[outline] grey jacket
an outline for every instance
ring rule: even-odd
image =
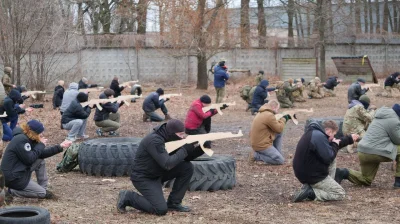
[[[373,120],[369,126],[367,132],[358,145],[358,151],[363,153],[370,154],[378,155],[383,156],[395,160],[397,153],[397,145],[400,145],[400,120],[398,116],[393,109],[387,107],[383,107],[378,109]]]
[[[78,84],[74,82],[72,83],[70,83],[68,90],[64,92],[62,103],[60,107],[60,111],[63,112],[68,108],[72,101],[76,99],[76,98],[79,93],[78,88]]]

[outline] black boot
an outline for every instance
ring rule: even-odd
[[[170,211],[186,212],[190,212],[191,210],[188,206],[184,206],[181,204],[175,204],[167,203],[168,209]]]
[[[400,177],[395,177],[395,181],[394,186],[395,189],[400,189]]]
[[[125,197],[128,191],[124,190],[121,190],[119,193],[117,201],[117,205],[116,206],[119,213],[126,213]]]
[[[349,175],[349,170],[345,168],[336,168],[335,179],[336,182],[340,184],[341,184],[342,180],[344,179],[348,179]]]
[[[312,188],[309,184],[304,184],[300,190],[294,197],[293,200],[293,202],[301,202],[305,200],[314,200],[316,196],[315,197],[315,193]]]

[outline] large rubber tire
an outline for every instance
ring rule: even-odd
[[[203,156],[191,161],[194,167],[194,172],[192,177],[190,181],[189,191],[212,191],[232,189],[236,184],[236,163],[235,159],[231,156],[214,155],[213,157]],[[173,187],[174,179],[166,182],[164,186],[168,188]]]
[[[321,118],[311,118],[307,119],[305,126],[305,127],[304,131],[306,131],[307,126],[312,122],[310,121],[316,121],[321,125],[322,125],[324,121],[328,120],[332,120],[336,122],[338,124],[339,128],[339,129],[336,135],[334,136],[337,138],[343,137],[343,133],[342,129],[343,123],[343,117],[325,117]]]
[[[48,210],[43,208],[36,207],[30,206],[22,206],[20,207],[10,207],[2,209],[0,209],[0,223],[13,224],[33,224],[31,223],[40,224],[50,224],[50,214]]]
[[[79,165],[81,172],[91,175],[100,176],[129,176],[131,172],[131,166],[133,163],[135,154],[142,138],[137,138],[122,137],[118,138],[102,138],[89,140],[82,143],[78,156]]]

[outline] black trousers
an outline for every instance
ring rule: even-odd
[[[145,212],[158,215],[164,215],[167,213],[168,209],[167,203],[170,204],[180,204],[182,201],[189,186],[191,178],[193,174],[193,165],[188,161],[184,161],[172,169],[166,172],[161,178],[157,179],[146,179],[139,181],[132,181],[134,186],[141,194],[141,195],[133,191],[129,191],[124,199],[124,204]],[[170,180],[176,178],[170,194],[166,203],[162,189],[162,184],[166,181]]]

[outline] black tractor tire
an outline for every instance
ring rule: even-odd
[[[91,175],[98,176],[126,176],[131,174],[131,165],[133,164],[135,155],[138,147],[142,139],[141,138],[125,137],[120,137],[118,138],[105,138],[93,139],[83,142],[79,151],[78,157],[79,165],[81,172]]]
[[[336,135],[335,134],[335,138],[338,138],[343,137],[343,133],[342,129],[343,123],[343,117],[324,117],[322,118],[311,118],[307,119],[305,126],[304,132],[305,130],[306,132],[307,127],[312,121],[316,121],[321,125],[323,125],[323,122],[327,120],[332,120],[336,122],[339,127],[339,129]]]
[[[50,224],[50,214],[48,210],[43,208],[36,207],[30,206],[19,206],[17,207],[10,207],[2,209],[0,209],[0,223],[15,224],[33,224],[31,223],[40,224]]]
[[[211,157],[203,156],[191,161],[194,167],[194,172],[190,181],[189,191],[212,191],[232,189],[236,184],[236,161],[232,156],[214,155]],[[173,187],[174,179],[166,182],[165,183],[164,187],[169,188]]]

